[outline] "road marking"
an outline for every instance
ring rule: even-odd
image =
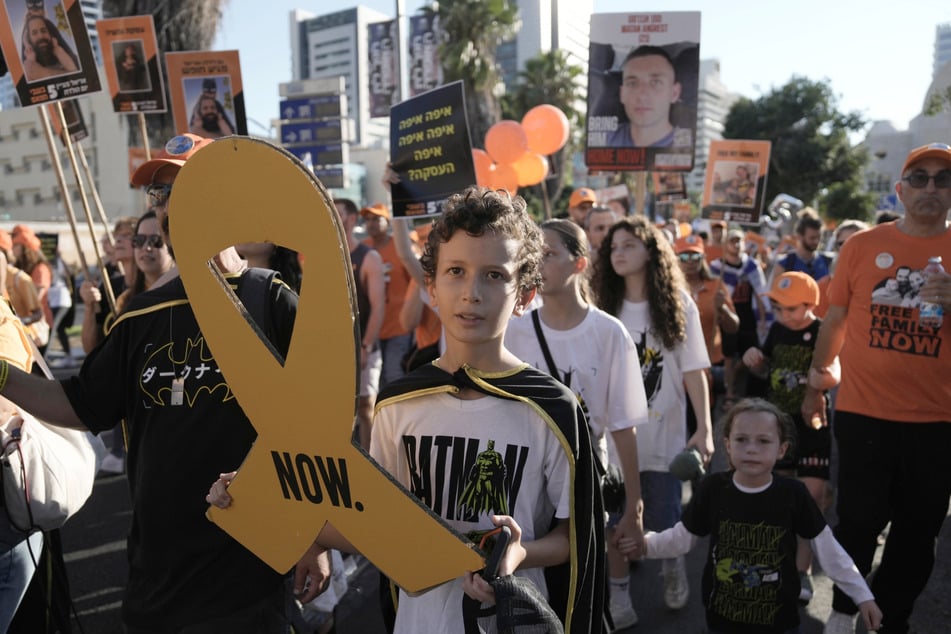
[[[93,548],[69,552],[64,554],[64,562],[69,563],[116,552],[125,550],[127,545],[126,539],[107,543]]]

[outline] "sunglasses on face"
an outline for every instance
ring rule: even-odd
[[[140,249],[146,246],[156,249],[160,249],[164,246],[164,242],[162,238],[159,234],[137,234],[132,237],[132,244],[134,248],[138,248]]]
[[[929,181],[933,180],[936,189],[944,189],[951,188],[951,170],[945,169],[933,175],[930,175],[923,171],[917,171],[901,179],[909,184],[912,188],[921,189],[927,187]]]
[[[161,206],[165,205],[172,189],[172,185],[164,184],[150,184],[146,190],[147,197],[150,207]]]
[[[680,261],[685,262],[695,262],[700,260],[703,258],[703,254],[694,252],[687,252],[678,254]]]

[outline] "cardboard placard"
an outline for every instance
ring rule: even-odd
[[[70,140],[74,143],[77,143],[88,137],[88,131],[85,122],[78,100],[65,100],[61,102]],[[54,104],[48,104],[47,106],[53,129],[55,135],[60,138],[61,142],[66,146],[66,140],[62,132],[62,124],[56,108]]]
[[[76,97],[99,91],[101,87],[94,56],[80,2],[76,0],[46,0],[31,2],[20,0],[1,0],[0,5],[0,45],[21,104],[27,106]]]
[[[666,12],[661,13],[616,13],[592,15],[590,25],[588,107],[585,163],[590,171],[692,171],[696,131],[699,64],[700,12]]]
[[[400,176],[400,182],[392,186],[393,216],[409,216],[434,215],[440,212],[441,204],[448,196],[475,183],[476,178],[466,114],[462,81],[456,81],[393,106],[390,119],[390,147],[392,168]]]
[[[247,125],[238,50],[165,53],[170,97],[176,133],[190,133],[209,138],[247,134]]]
[[[106,77],[115,111],[123,114],[166,112],[167,105],[153,17],[149,15],[97,20],[97,25]]]
[[[748,140],[712,140],[710,146],[702,201],[702,217],[756,225],[763,207],[768,170],[771,142]]]
[[[453,531],[442,520],[380,468],[352,439],[360,344],[353,273],[344,230],[327,191],[302,163],[285,151],[257,138],[234,137],[214,142],[191,157],[178,174],[168,210],[179,270],[202,334],[230,388],[259,434],[228,491],[235,502],[227,509],[210,508],[208,517],[280,573],[291,569],[328,521],[390,578],[408,591],[420,591],[482,567],[482,559],[471,542]],[[283,364],[273,355],[260,332],[236,304],[237,298],[208,262],[228,245],[266,240],[297,250],[318,275],[308,275],[302,287],[290,348]],[[437,552],[439,557],[419,555]]]

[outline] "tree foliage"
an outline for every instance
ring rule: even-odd
[[[864,149],[850,147],[849,134],[863,129],[867,123],[859,112],[842,113],[838,110],[836,97],[827,81],[813,81],[807,78],[794,76],[788,83],[754,100],[742,98],[732,107],[726,121],[723,136],[729,139],[770,140],[772,144],[767,184],[766,201],[770,201],[779,193],[789,194],[810,204],[816,204],[820,193],[827,189],[836,192],[836,199],[857,199],[861,186],[861,173],[868,159]]]
[[[496,49],[498,45],[514,36],[518,23],[517,5],[509,0],[441,0],[435,9],[438,13],[442,35],[439,51],[446,83],[463,80],[470,131],[474,146],[481,146],[488,128],[502,117],[499,97],[501,82],[496,59]]]
[[[222,11],[229,0],[103,0],[103,13],[109,17],[116,17],[142,15],[152,15],[155,23],[158,48],[164,59],[164,53],[172,52],[210,50],[220,23]],[[160,146],[175,133],[171,112],[161,114],[147,115],[150,144]],[[137,130],[133,126],[129,136],[137,136]]]
[[[526,61],[525,69],[519,72],[516,82],[501,99],[502,117],[518,121],[532,108],[541,104],[548,104],[557,107],[567,116],[572,133],[566,146],[550,157],[554,177],[543,182],[550,201],[557,200],[564,188],[566,174],[570,169],[570,157],[573,151],[572,140],[578,136],[577,131],[582,129],[583,115],[576,108],[578,101],[578,78],[584,75],[584,69],[570,61],[563,50],[551,50]],[[524,190],[522,194],[531,205],[543,209],[541,184]]]
[[[924,111],[924,115],[933,116],[946,112],[951,112],[951,85],[941,91],[932,92],[928,97]]]
[[[873,219],[878,194],[861,191],[861,185],[856,182],[839,182],[831,185],[820,194],[819,201],[819,208],[828,219],[839,222],[850,219],[855,219],[869,222]]]

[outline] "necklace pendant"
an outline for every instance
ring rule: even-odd
[[[175,406],[179,406],[183,405],[184,399],[184,378],[180,377],[176,377],[172,381],[170,405]]]

